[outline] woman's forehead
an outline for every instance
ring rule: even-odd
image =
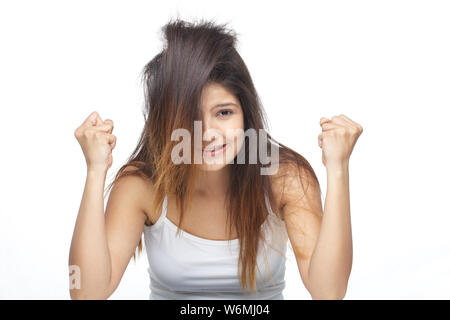
[[[232,92],[231,92],[224,86],[217,83],[212,83],[205,85],[205,86],[202,92],[201,104],[201,108],[204,110],[212,109],[218,106],[225,106],[229,104],[237,106],[239,106],[239,102]]]

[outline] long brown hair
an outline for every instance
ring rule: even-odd
[[[188,22],[178,19],[168,22],[162,29],[164,43],[163,48],[152,60],[145,65],[142,75],[145,100],[144,114],[145,124],[136,149],[120,169],[107,189],[107,193],[120,177],[132,174],[139,175],[153,184],[154,194],[152,212],[161,212],[165,194],[173,194],[176,198],[176,205],[181,214],[178,232],[182,229],[183,214],[191,203],[196,173],[195,165],[187,164],[174,164],[171,158],[172,148],[178,143],[170,139],[174,129],[183,128],[192,133],[194,120],[199,120],[201,92],[206,84],[212,82],[220,84],[228,89],[239,99],[244,115],[244,131],[250,128],[267,130],[267,122],[265,113],[248,70],[236,48],[237,34],[224,24],[217,24],[211,21]],[[275,203],[270,176],[259,174],[264,166],[259,159],[256,164],[248,164],[249,142],[246,138],[241,150],[245,150],[246,164],[230,163],[230,182],[227,194],[227,224],[231,233],[231,226],[235,227],[239,239],[240,247],[239,262],[240,282],[242,289],[250,285],[250,292],[256,289],[255,269],[260,238],[263,238],[261,226],[269,213],[265,201],[264,195],[268,195],[270,203]],[[305,158],[291,149],[278,142],[267,133],[267,151],[272,150],[269,144],[276,143],[279,147],[279,164],[288,163],[294,164],[300,169],[306,169],[314,181],[318,184],[318,180],[311,166]],[[142,238],[137,249],[138,256],[142,250]],[[136,170],[124,171],[129,165],[135,166]],[[281,213],[274,211],[281,221]],[[136,251],[132,257],[136,259]]]

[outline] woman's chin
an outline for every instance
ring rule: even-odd
[[[204,162],[200,167],[201,170],[206,171],[218,171],[226,167],[228,165],[224,163],[216,164],[217,163],[208,164]]]

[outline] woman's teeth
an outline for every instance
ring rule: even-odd
[[[205,151],[206,153],[212,155],[213,157],[216,153],[220,152],[225,149],[226,144],[220,146],[216,146],[214,149],[206,150]]]

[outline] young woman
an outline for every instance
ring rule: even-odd
[[[72,299],[106,299],[115,291],[131,258],[142,251],[142,233],[149,262],[150,299],[283,299],[286,247],[289,238],[303,283],[313,299],[341,299],[345,296],[352,263],[352,244],[349,195],[349,157],[362,130],[360,125],[343,115],[320,119],[319,145],[322,150],[322,160],[327,170],[327,192],[323,212],[320,186],[313,169],[304,157],[274,139],[265,131],[267,124],[264,112],[247,68],[235,47],[237,34],[223,26],[209,22],[189,23],[178,19],[163,26],[165,39],[164,48],[144,67],[145,111],[145,125],[137,147],[126,163],[120,168],[108,189],[112,189],[104,212],[104,190],[106,173],[112,164],[112,151],[116,144],[112,120],[103,120],[95,111],[74,131],[86,159],[87,178],[70,249],[69,265],[78,267],[80,275],[80,285],[70,290]],[[195,140],[186,148],[180,149],[180,132]],[[266,153],[272,170],[263,175],[268,161],[262,161],[261,155]],[[245,135],[253,130],[267,134]],[[244,132],[244,135],[231,135],[230,132]],[[203,162],[194,161],[199,153]],[[202,133],[198,139],[198,123]],[[176,160],[182,153],[183,161]]]

